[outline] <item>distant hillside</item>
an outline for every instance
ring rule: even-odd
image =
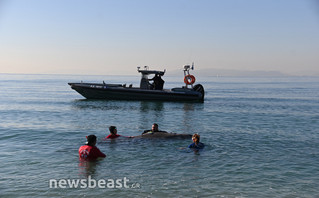
[[[288,76],[278,71],[255,71],[241,70],[237,70],[217,69],[196,69],[195,67],[195,70],[191,70],[191,74],[193,74],[199,76],[214,76],[237,77],[248,77],[250,76],[267,77]],[[168,76],[184,75],[182,70],[174,70],[172,71],[167,71],[166,74]]]

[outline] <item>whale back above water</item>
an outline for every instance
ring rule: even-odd
[[[137,138],[145,138],[154,139],[159,138],[176,139],[174,138],[179,139],[191,139],[192,135],[190,134],[181,134],[175,133],[159,132],[155,132],[151,133],[146,133],[142,135],[136,136],[134,137]]]

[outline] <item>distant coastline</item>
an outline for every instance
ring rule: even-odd
[[[191,70],[191,74],[196,76],[211,77],[319,77],[319,73],[314,71],[303,71],[297,72],[285,73],[278,71],[274,71],[252,70],[238,70],[224,69],[206,68],[202,69],[196,68],[193,70]],[[105,71],[105,75],[103,71],[99,74],[92,73],[86,74],[74,73],[74,74],[54,72],[50,73],[0,73],[2,75],[70,75],[99,76],[138,76],[141,74],[126,73],[120,74],[120,72],[115,72],[113,73]],[[183,76],[183,73],[181,69],[176,69],[172,70],[166,70],[165,76]]]
[[[300,77],[305,76],[314,77],[318,77],[319,73],[318,72],[304,71],[302,72],[289,74],[278,71],[273,71],[253,70],[238,70],[222,69],[218,69],[210,68],[200,69],[196,68],[196,69],[190,72],[194,74],[194,75],[201,76],[223,77],[288,77],[293,76]],[[172,76],[181,75],[181,74],[180,70],[175,70],[171,71],[167,71],[166,74],[168,76]]]

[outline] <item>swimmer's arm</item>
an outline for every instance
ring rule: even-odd
[[[96,150],[97,154],[96,152],[97,157],[101,157],[104,158],[107,156],[105,154],[101,152],[97,147]]]

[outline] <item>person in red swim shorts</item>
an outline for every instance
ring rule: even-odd
[[[79,157],[80,159],[89,160],[95,160],[100,157],[104,158],[107,156],[99,150],[95,145],[96,145],[96,139],[97,139],[95,135],[90,135],[88,136],[87,137],[87,141],[86,145],[81,146],[79,149]]]

